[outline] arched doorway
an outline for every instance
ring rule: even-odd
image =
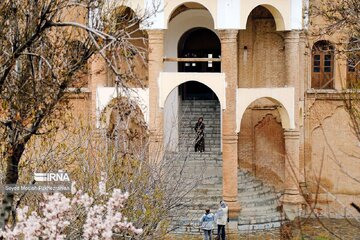
[[[251,226],[253,217],[260,220],[255,223],[261,223],[272,224],[272,226],[280,226],[279,222],[282,218],[281,214],[278,210],[279,192],[282,192],[284,188],[285,172],[285,145],[284,130],[282,124],[284,119],[279,110],[283,106],[278,102],[265,97],[261,97],[250,103],[242,116],[238,144],[238,155],[239,173],[245,175],[249,171],[251,178],[244,177],[239,184],[238,199],[242,207],[239,224],[239,228],[246,228],[247,224]],[[256,192],[247,189],[250,184],[258,184]],[[252,209],[254,201],[257,209]],[[267,200],[272,198],[272,202]]]
[[[253,173],[254,176],[268,184],[273,186],[279,191],[283,189],[285,169],[285,149],[284,130],[282,125],[283,117],[279,110],[284,107],[276,101],[263,97],[252,102],[248,107],[242,116],[240,130],[238,146],[239,156],[238,162],[241,169],[246,169]]]
[[[219,58],[221,53],[221,42],[217,35],[212,31],[206,28],[200,27],[198,28],[194,28],[189,30],[183,34],[178,43],[178,58]],[[209,88],[204,85],[194,81],[190,81],[182,86],[179,90],[183,100],[215,100],[217,99],[214,93]],[[221,66],[220,62],[178,62],[178,72],[221,72]]]
[[[107,52],[108,58],[121,75],[121,85],[126,87],[139,88],[147,87],[148,83],[148,74],[146,60],[148,58],[148,54],[146,50],[148,47],[148,36],[146,31],[141,29],[141,17],[137,16],[136,12],[128,6],[119,6],[112,11],[111,19],[114,23],[112,28],[108,29],[109,33],[116,33],[121,32],[121,35],[125,40],[116,44],[116,51]],[[108,79],[107,86],[116,86],[116,77],[112,71],[108,71]]]
[[[195,94],[192,96],[199,96],[198,98],[188,99],[180,97],[182,93],[181,90],[179,98],[181,99],[179,109],[179,147],[180,151],[188,151],[193,152],[195,151],[194,147],[196,140],[195,126],[199,118],[202,117],[205,125],[205,152],[219,153],[221,150],[221,126],[220,122],[221,116],[221,110],[220,103],[215,93],[207,86],[199,82],[194,81],[190,81],[180,85],[179,88],[183,90],[187,86],[200,86],[201,90],[205,90],[209,97],[211,93],[212,98],[205,98],[196,91],[199,89],[193,89],[186,94]]]
[[[107,107],[102,112],[101,120],[106,131],[106,135],[110,143],[108,147],[112,154],[126,156],[126,155],[133,156],[138,156],[142,154],[142,151],[146,146],[148,140],[147,127],[143,112],[136,102],[124,96],[120,96],[111,100]]]
[[[245,88],[276,87],[282,87],[286,84],[285,67],[284,37],[281,32],[277,32],[278,25],[275,18],[276,16],[268,9],[272,8],[261,6],[256,6],[250,13],[247,20],[246,30],[241,30],[239,36],[239,42],[241,47],[239,48],[241,61],[239,66],[242,73],[239,77],[239,87]]]

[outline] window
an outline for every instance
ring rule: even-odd
[[[348,60],[347,73],[347,87],[350,88],[360,88],[360,65],[358,61],[357,64],[353,61],[352,60]]]
[[[317,89],[333,89],[334,87],[333,75],[334,69],[334,49],[331,44],[327,41],[319,41],[314,44],[312,51],[312,74],[311,87]]]
[[[355,88],[359,89],[360,87],[360,54],[358,50],[360,47],[360,42],[359,38],[350,38],[347,51],[347,59],[348,57],[347,64],[347,87],[350,88]]]

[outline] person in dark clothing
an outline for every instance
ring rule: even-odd
[[[196,133],[195,148],[195,152],[204,152],[205,150],[205,146],[204,133],[205,125],[203,122],[203,117],[200,117],[197,122],[194,129]]]

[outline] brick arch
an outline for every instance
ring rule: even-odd
[[[104,9],[104,10],[112,12],[119,8],[127,8],[131,9],[131,11],[135,13],[139,13],[140,10],[143,11],[142,6],[143,8],[143,4],[140,0],[124,1],[106,0],[104,6],[106,6]]]
[[[250,14],[256,7],[261,6],[269,10],[273,17],[275,21],[276,25],[276,30],[279,31],[290,30],[291,28],[290,15],[289,10],[290,12],[290,8],[287,8],[286,4],[283,4],[283,1],[273,0],[259,0],[255,1],[252,1],[252,3],[247,5],[242,11],[241,20],[240,19],[241,27],[242,29],[246,29],[246,26],[248,18]]]
[[[170,19],[172,15],[175,11],[178,8],[182,5],[188,3],[196,3],[201,5],[209,12],[211,16],[215,27],[217,26],[216,18],[217,14],[217,6],[215,1],[209,0],[197,0],[191,1],[185,0],[181,0],[179,1],[172,1],[168,2],[165,8],[164,15],[165,13],[165,28],[168,28],[168,26]]]
[[[259,99],[264,98],[268,99],[274,103],[279,105],[278,111],[279,111],[281,118],[281,124],[284,129],[294,129],[295,127],[294,110],[295,112],[294,95],[294,88],[274,88],[270,89],[258,88],[256,89],[238,89],[237,118],[237,132],[241,131],[240,130],[241,121],[246,110],[250,104]]]
[[[188,73],[170,73],[162,72],[158,81],[159,85],[159,107],[164,108],[166,100],[172,91],[177,87],[184,83],[191,81],[195,81],[203,84],[210,88],[216,95],[219,100],[222,109],[226,109],[226,97],[225,92],[226,88],[225,75],[224,73],[192,73],[194,72]]]
[[[100,117],[100,121],[102,125],[102,127],[107,129],[111,127],[109,126],[114,123],[114,116],[113,115],[118,106],[119,105],[121,109],[122,114],[123,112],[126,116],[129,114],[129,117],[133,118],[136,117],[137,123],[145,128],[146,128],[145,115],[145,113],[143,109],[137,104],[136,100],[129,98],[131,97],[119,96],[121,97],[116,97],[112,98],[108,104],[102,111]],[[127,112],[129,113],[125,114],[124,111]]]
[[[117,98],[118,95],[115,87],[98,87],[96,91],[96,124],[97,128],[102,128],[106,127],[108,123],[107,120],[110,115],[109,109],[111,109],[111,104],[113,100]],[[140,108],[144,117],[145,122],[148,123],[149,121],[149,108],[148,110],[149,102],[149,90],[140,88],[131,88],[131,91],[127,91],[120,89],[120,96],[128,96],[129,101],[136,102]]]

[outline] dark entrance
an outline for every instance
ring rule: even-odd
[[[178,58],[219,58],[221,53],[221,44],[219,39],[213,31],[205,28],[194,28],[184,33],[180,39],[178,45]],[[193,80],[182,85],[179,90],[183,100],[217,100],[216,96],[212,90],[206,86]],[[221,72],[221,62],[178,62],[178,68],[179,72]]]

